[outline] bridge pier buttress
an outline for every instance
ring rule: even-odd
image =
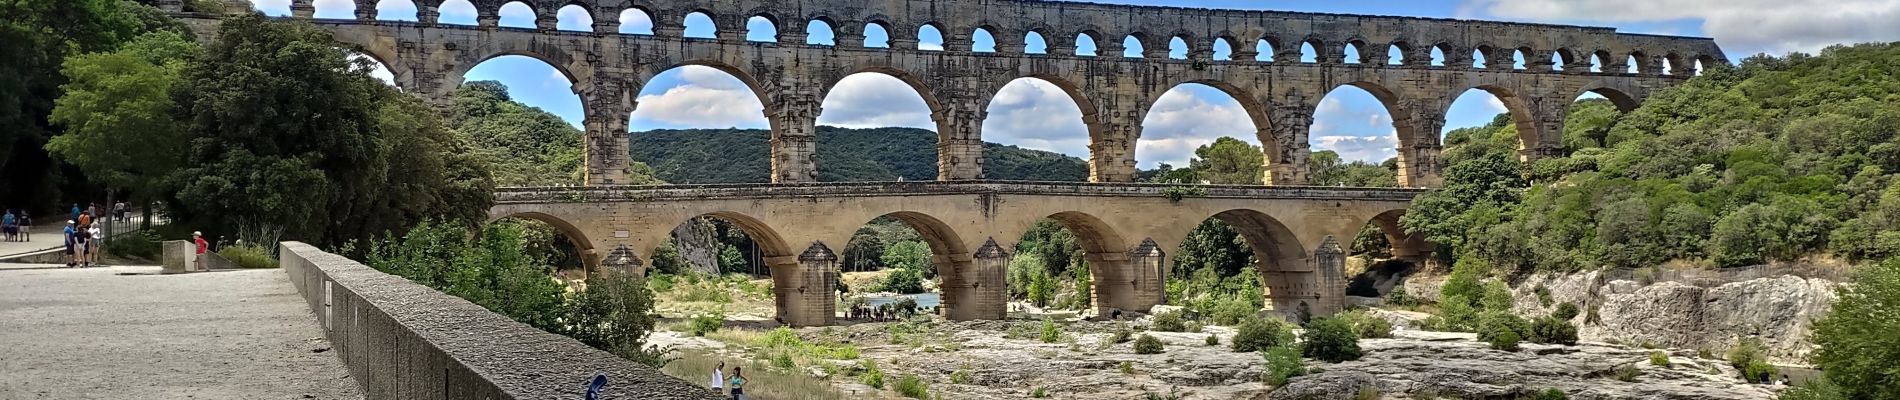
[[[938,180],[945,181],[983,179],[983,142],[981,135],[982,122],[986,119],[987,114],[976,96],[958,96],[954,98],[941,99],[941,109],[932,115],[939,132],[938,155]]]
[[[774,89],[776,94],[771,96],[773,100],[768,113],[770,129],[771,167],[771,179],[773,183],[806,183],[818,181],[816,162],[816,119],[821,110],[821,104],[815,93],[809,93],[806,89],[786,86]]]
[[[1397,178],[1400,187],[1439,187],[1443,185],[1443,162],[1441,156],[1443,149],[1440,133],[1445,125],[1444,111],[1436,102],[1416,101],[1402,102],[1401,109],[1392,113],[1404,119],[1395,118],[1393,124],[1399,132],[1399,147],[1397,157]]]
[[[583,161],[586,173],[583,184],[588,186],[617,185],[629,184],[631,159],[628,129],[629,119],[636,106],[625,80],[597,77],[575,85],[575,91],[584,101],[585,152]]]
[[[956,257],[944,257],[939,263],[953,263],[949,273],[939,272],[942,282],[940,286],[943,314],[948,319],[957,321],[980,320],[998,320],[1006,318],[1008,296],[1005,278],[1011,255],[992,239],[988,241],[970,257],[960,260]],[[938,271],[946,271],[941,266]]]
[[[1095,121],[1090,127],[1090,182],[1135,182],[1137,174],[1136,145],[1147,109],[1138,95],[1116,93],[1106,95],[1093,114],[1084,115],[1084,122]],[[1105,41],[1100,44],[1100,55],[1119,55],[1122,51],[1118,42],[1109,48],[1110,42]],[[1083,110],[1086,114],[1092,110]]]
[[[1145,313],[1165,301],[1164,281],[1161,275],[1165,261],[1161,251],[1151,240],[1128,252],[1089,253],[1085,257],[1091,266],[1092,294],[1097,313],[1101,315],[1108,315],[1114,310]]]
[[[1302,323],[1316,317],[1328,316],[1344,310],[1346,279],[1344,275],[1345,251],[1332,236],[1327,236],[1320,246],[1312,251],[1312,256],[1295,265],[1284,265],[1265,271],[1262,275],[1268,311],[1292,321]]]
[[[772,270],[777,316],[780,322],[795,327],[834,325],[836,318],[836,289],[839,276],[838,256],[822,243],[815,242],[797,257],[767,257],[765,261]]]
[[[1308,162],[1311,152],[1308,138],[1312,123],[1312,107],[1305,105],[1305,101],[1297,94],[1293,94],[1284,104],[1274,105],[1271,111],[1270,129],[1273,143],[1262,148],[1268,152],[1264,158],[1266,166],[1263,180],[1265,184],[1279,186],[1293,186],[1306,184],[1308,180]]]

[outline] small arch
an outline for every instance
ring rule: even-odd
[[[1365,52],[1367,44],[1363,40],[1357,39],[1348,40],[1343,49],[1343,56],[1342,61],[1346,64],[1363,64],[1365,61]]]
[[[584,231],[564,219],[546,213],[534,212],[516,212],[502,215],[492,215],[486,223],[492,223],[503,220],[513,218],[525,219],[542,223],[552,227],[569,241],[574,247],[579,256],[584,270],[589,274],[599,272],[601,267],[600,258],[605,253],[597,251],[595,243],[585,235]]]
[[[1291,229],[1276,219],[1262,212],[1249,209],[1233,209],[1214,214],[1209,218],[1215,218],[1226,224],[1240,234],[1254,251],[1261,264],[1256,267],[1264,272],[1269,271],[1303,268],[1306,257],[1305,248]]]
[[[478,24],[477,18],[479,13],[472,3],[468,0],[448,0],[441,3],[438,8],[439,16],[436,22],[439,24],[454,25],[464,25],[473,26]]]
[[[1471,67],[1475,69],[1488,69],[1489,58],[1496,50],[1489,45],[1481,45],[1472,51],[1472,63]]]
[[[1719,63],[1714,57],[1706,55],[1698,55],[1694,60],[1695,75],[1698,76],[1702,75],[1708,67],[1719,64]]]
[[[1086,32],[1078,33],[1076,39],[1076,44],[1075,55],[1080,56],[1098,56],[1098,48],[1096,38],[1098,34],[1092,32]]]
[[[380,21],[405,21],[414,22],[419,20],[418,16],[419,12],[414,2],[409,0],[381,0],[376,3],[375,9],[377,10],[376,19]]]
[[[1123,48],[1123,52],[1122,56],[1126,58],[1145,58],[1146,53],[1143,38],[1141,34],[1130,34],[1124,38],[1122,42]]]
[[[683,225],[694,219],[708,217],[721,219],[738,227],[749,237],[759,245],[759,251],[766,257],[786,257],[799,255],[787,243],[779,233],[757,218],[736,211],[720,211],[698,215],[677,221],[670,226],[678,226]]]
[[[1640,74],[1650,70],[1649,65],[1650,61],[1648,56],[1641,50],[1631,51],[1626,61],[1627,63],[1627,73],[1632,74]]]
[[[1170,38],[1168,59],[1187,59],[1191,50],[1187,41],[1181,35]]]
[[[747,27],[746,41],[751,42],[759,42],[776,43],[780,41],[779,35],[778,22],[768,15],[760,14],[748,18],[746,27]]]
[[[1078,243],[1087,253],[1096,254],[1119,253],[1128,251],[1122,236],[1103,220],[1087,213],[1076,211],[1064,211],[1047,216],[1075,234]]]
[[[1211,56],[1213,60],[1230,61],[1234,59],[1233,42],[1229,37],[1216,37],[1213,43]]]
[[[558,9],[556,14],[557,20],[557,30],[568,31],[592,32],[594,23],[591,11],[580,3],[571,3]]]
[[[497,14],[499,18],[498,26],[502,27],[534,29],[536,27],[537,12],[532,6],[527,3],[520,1],[510,1],[497,9]]]
[[[1404,41],[1395,41],[1387,46],[1387,65],[1401,66],[1406,65],[1412,60],[1406,60],[1406,55],[1412,52],[1412,46],[1408,43]]]
[[[1317,39],[1308,39],[1301,42],[1300,52],[1301,56],[1299,61],[1303,63],[1316,63],[1320,62],[1321,50],[1324,48],[1325,44]]]
[[[827,19],[821,17],[812,19],[807,22],[806,33],[806,44],[810,45],[827,46],[836,46],[835,25]]]
[[[701,11],[695,11],[686,15],[683,20],[684,30],[684,37],[689,38],[716,39],[718,30],[715,21],[708,13]]]
[[[1512,68],[1515,70],[1527,70],[1529,60],[1527,55],[1532,52],[1527,49],[1521,48],[1519,49],[1514,49],[1512,55]]]
[[[1256,42],[1255,48],[1257,52],[1256,61],[1265,62],[1274,62],[1278,45],[1273,41],[1266,38],[1262,38]]]
[[[890,37],[887,23],[879,21],[873,21],[865,25],[864,30],[864,40],[863,47],[870,48],[890,48]]]
[[[1662,71],[1663,75],[1679,75],[1682,73],[1678,70],[1684,67],[1684,58],[1674,52],[1668,53],[1663,57],[1663,67]]]
[[[1553,64],[1552,69],[1555,71],[1565,71],[1567,67],[1576,64],[1578,61],[1577,56],[1574,52],[1567,48],[1560,48],[1553,52],[1551,57]]]
[[[619,28],[619,33],[623,34],[638,35],[654,35],[654,22],[650,14],[647,10],[636,7],[631,7],[621,11],[619,18],[620,23]]]
[[[995,53],[997,45],[996,39],[989,28],[985,27],[979,27],[971,34],[971,44],[970,48],[972,52],[981,53]]]
[[[1032,30],[1026,33],[1024,39],[1024,54],[1048,54],[1048,45],[1045,37],[1040,32]]]
[[[1452,54],[1456,54],[1455,48],[1448,43],[1440,43],[1432,45],[1429,54],[1430,60],[1429,67],[1444,67],[1450,64],[1448,57]]]
[[[917,49],[929,51],[944,51],[945,39],[940,28],[934,22],[921,25],[917,31]]]

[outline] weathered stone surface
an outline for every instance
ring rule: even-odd
[[[1580,327],[1580,337],[1587,340],[1616,340],[1631,343],[1649,343],[1665,347],[1706,349],[1720,353],[1746,337],[1763,341],[1773,359],[1798,363],[1812,350],[1808,342],[1812,322],[1825,314],[1835,299],[1835,283],[1823,279],[1803,278],[1790,275],[1744,280],[1705,288],[1676,282],[1663,282],[1645,286],[1635,281],[1623,280],[1601,281],[1605,278],[1599,271],[1576,274],[1536,274],[1519,283],[1514,290],[1514,312],[1526,316],[1547,315],[1558,305],[1567,302],[1578,305],[1581,312],[1572,322]],[[1442,279],[1419,280],[1419,290],[1435,292]],[[1538,287],[1546,288],[1552,301],[1546,307],[1535,292]],[[1596,307],[1597,320],[1590,320],[1588,309]]]

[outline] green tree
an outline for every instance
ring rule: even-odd
[[[1818,347],[1812,357],[1817,367],[1827,372],[1825,377],[1850,399],[1875,399],[1900,398],[1900,347],[1900,321],[1891,317],[1892,310],[1900,309],[1900,258],[1888,260],[1862,270],[1847,284],[1838,289],[1839,300],[1835,302],[1827,316],[1815,323],[1813,341]]]
[[[1190,166],[1199,178],[1213,184],[1261,185],[1264,178],[1264,156],[1260,148],[1231,137],[1220,137],[1210,144],[1202,146],[1196,149],[1194,158],[1190,160]]]
[[[1359,359],[1363,354],[1358,345],[1358,339],[1350,323],[1339,318],[1317,318],[1307,325],[1302,351],[1305,356],[1335,363]]]
[[[886,248],[881,257],[882,262],[886,268],[909,269],[920,272],[925,272],[926,278],[934,275],[933,266],[930,261],[932,256],[930,248],[921,241],[900,241]]]
[[[418,98],[400,92],[369,76],[368,61],[351,62],[334,44],[331,34],[307,23],[270,20],[251,13],[223,20],[218,42],[205,47],[205,55],[189,65],[175,97],[187,118],[190,137],[185,166],[171,175],[176,191],[169,203],[174,219],[194,228],[216,232],[281,232],[285,238],[337,245],[351,239],[374,237],[434,217],[470,222],[481,220],[492,202],[492,183],[487,171]]]
[[[78,167],[92,180],[110,187],[128,190],[140,200],[151,200],[165,176],[173,172],[184,158],[186,135],[175,116],[176,108],[169,95],[184,65],[198,50],[197,45],[176,32],[155,31],[138,37],[114,52],[77,55],[65,61],[64,74],[71,81],[60,88],[65,91],[55,103],[51,120],[65,128],[67,133],[52,137],[45,147],[51,154]]]

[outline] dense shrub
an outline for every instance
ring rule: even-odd
[[[1394,286],[1391,291],[1387,293],[1383,296],[1385,305],[1401,307],[1416,305],[1418,301],[1412,298],[1402,284]]]
[[[1041,323],[1039,338],[1044,343],[1054,343],[1060,340],[1063,332],[1060,326],[1054,323],[1052,319],[1045,317]]]
[[[1164,332],[1182,332],[1187,330],[1186,322],[1180,311],[1158,313],[1154,315],[1152,325],[1154,330]]]
[[[1517,333],[1508,329],[1494,328],[1500,330],[1490,336],[1485,340],[1492,349],[1506,351],[1510,351],[1514,352],[1520,349],[1519,343],[1521,339]]]
[[[924,399],[928,398],[928,388],[927,384],[914,375],[906,374],[897,381],[894,388],[899,394],[905,397],[916,399]]]
[[[1654,351],[1649,356],[1650,365],[1667,368],[1673,365],[1669,357],[1665,352],[1659,351]]]
[[[1231,342],[1232,350],[1236,352],[1251,352],[1260,351],[1284,344],[1292,344],[1295,339],[1290,324],[1278,319],[1249,318],[1242,321],[1237,328],[1237,332]]]
[[[1577,327],[1565,320],[1552,317],[1543,317],[1532,321],[1527,332],[1524,336],[1526,340],[1533,343],[1546,344],[1575,345],[1578,340]]]
[[[1742,340],[1738,345],[1730,350],[1727,358],[1731,366],[1739,371],[1743,380],[1752,383],[1768,383],[1772,382],[1777,371],[1775,367],[1768,363],[1764,354],[1764,348],[1759,340],[1751,338]]]
[[[877,366],[875,362],[868,359],[861,361],[860,366],[865,370],[860,376],[860,382],[875,389],[884,389],[884,376],[881,370]]]
[[[1265,380],[1268,385],[1276,387],[1284,385],[1290,378],[1303,375],[1307,373],[1301,354],[1301,350],[1296,346],[1289,344],[1283,344],[1266,350],[1263,354],[1266,360],[1267,368]]]
[[[1363,356],[1357,342],[1359,338],[1354,334],[1352,326],[1345,321],[1337,318],[1318,318],[1307,325],[1302,350],[1304,356],[1331,362],[1339,362],[1355,360]]]
[[[1164,352],[1164,345],[1162,341],[1151,335],[1144,334],[1134,341],[1133,347],[1136,354],[1158,354]]]
[[[1368,311],[1356,309],[1341,313],[1335,316],[1351,325],[1354,333],[1361,338],[1391,338],[1393,327],[1389,321]]]
[[[157,260],[162,254],[161,241],[157,233],[150,230],[146,230],[134,234],[117,236],[107,243],[106,249],[108,253],[115,256],[143,260]]]
[[[1209,316],[1214,324],[1225,326],[1236,326],[1246,319],[1257,317],[1259,309],[1249,300],[1236,295],[1218,300]]]
[[[225,246],[218,250],[218,254],[242,268],[274,268],[278,267],[278,261],[271,253],[271,249],[264,246],[250,243],[241,243]]]
[[[1826,372],[1828,386],[1811,388],[1802,392],[1817,396],[1839,392],[1842,398],[1867,399],[1900,399],[1900,368],[1893,368],[1900,363],[1900,318],[1892,317],[1894,310],[1900,309],[1900,259],[1890,259],[1879,264],[1863,269],[1852,278],[1851,283],[1838,287],[1839,298],[1825,318],[1814,324],[1814,342],[1819,347],[1813,354],[1814,363]],[[1900,193],[1896,193],[1895,201],[1900,201]]]
[[[891,292],[901,294],[915,294],[925,292],[923,273],[916,269],[910,268],[894,268],[885,276],[878,286],[877,291]]]
[[[1108,343],[1115,344],[1123,343],[1131,340],[1132,334],[1132,330],[1124,324],[1118,324],[1106,342]]]
[[[1216,346],[1220,344],[1218,336],[1213,334],[1209,334],[1205,340],[1205,345],[1210,346]]]
[[[718,331],[723,325],[725,316],[721,313],[698,314],[692,318],[690,332],[693,336],[702,337],[709,333]]]
[[[1574,303],[1568,302],[1564,302],[1557,305],[1556,309],[1552,312],[1551,317],[1565,321],[1573,320],[1579,313],[1579,309]]]
[[[654,301],[652,292],[646,289],[643,278],[627,273],[606,271],[591,278],[586,289],[575,294],[570,302],[567,318],[569,335],[582,342],[628,359],[661,368],[670,360],[663,350],[645,347],[645,341],[656,320],[656,316],[651,313]]]

